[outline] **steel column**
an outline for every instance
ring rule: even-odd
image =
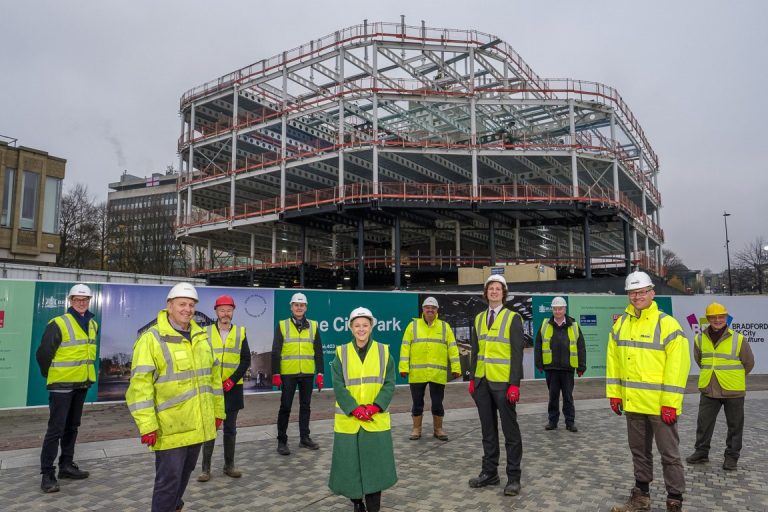
[[[586,279],[591,279],[592,277],[591,261],[590,242],[590,229],[588,217],[586,214],[583,219],[583,227],[584,249],[584,253],[585,275]]]
[[[489,234],[490,258],[490,265],[493,266],[496,264],[495,233],[495,223],[493,218],[488,218]]]
[[[394,237],[394,249],[393,253],[394,257],[394,285],[395,289],[401,289],[401,267],[400,244],[401,246],[400,237],[400,220],[399,216],[395,216]]]
[[[361,218],[358,223],[358,279],[357,290],[364,290],[364,222]]]
[[[629,223],[626,219],[622,219],[623,232],[624,238],[624,249],[625,261],[626,273],[628,276],[631,272],[631,259],[630,236],[630,228]]]

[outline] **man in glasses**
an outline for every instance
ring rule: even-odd
[[[637,270],[626,277],[625,287],[630,303],[623,314],[616,321],[609,336],[607,349],[606,390],[612,410],[618,415],[626,412],[629,445],[633,460],[635,484],[626,503],[612,507],[611,512],[651,511],[649,485],[653,478],[653,463],[652,442],[654,438],[661,456],[664,480],[667,492],[666,511],[681,511],[685,483],[683,466],[680,457],[677,418],[682,413],[682,402],[690,366],[689,341],[684,335],[680,324],[672,317],[659,310],[655,300],[654,286],[649,275]]]
[[[81,470],[73,460],[75,445],[87,391],[96,379],[95,368],[98,326],[89,308],[90,301],[93,295],[91,289],[84,284],[75,284],[68,293],[69,308],[66,313],[52,319],[44,332],[36,357],[41,373],[47,380],[50,414],[41,454],[41,489],[46,493],[58,492],[59,488],[54,465],[60,447],[58,479],[86,479],[90,472]]]

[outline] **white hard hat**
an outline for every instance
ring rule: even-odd
[[[640,271],[636,271],[631,273],[626,277],[625,286],[625,291],[629,291],[649,287],[655,287],[650,277],[647,273]]]
[[[566,300],[562,297],[558,296],[553,299],[551,303],[551,307],[567,307],[567,304]]]
[[[196,302],[200,301],[199,300],[198,294],[195,288],[189,283],[183,282],[177,284],[171,288],[167,296],[167,300],[171,300],[177,298],[187,298],[192,299]]]
[[[507,288],[507,283],[505,279],[502,275],[497,274],[493,274],[488,277],[488,278],[485,283],[485,287],[486,287],[492,282],[500,282],[505,289]]]
[[[372,313],[368,308],[362,307],[358,307],[353,310],[350,314],[348,322],[350,329],[354,319],[362,317],[369,318],[374,326],[376,324],[376,320]]]
[[[427,306],[433,306],[437,308],[439,308],[439,306],[438,302],[436,298],[430,296],[425,299],[422,304],[422,307]]]
[[[296,303],[303,304],[308,304],[307,297],[302,293],[294,293],[290,300],[290,304]]]
[[[83,284],[77,284],[72,286],[69,292],[67,297],[70,298],[76,296],[93,297],[92,291],[87,285]]]

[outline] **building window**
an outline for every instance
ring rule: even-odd
[[[11,224],[13,212],[13,196],[15,181],[15,169],[11,168],[6,168],[5,173],[4,185],[2,201],[2,211],[0,215],[0,225],[5,226],[10,226]]]
[[[19,227],[23,229],[28,229],[32,230],[36,229],[37,204],[39,183],[40,174],[28,171],[24,171],[23,176],[21,204],[21,214]]]
[[[59,212],[61,199],[62,181],[60,178],[47,177],[46,180],[44,201],[43,222],[43,231],[47,233],[59,233]]]

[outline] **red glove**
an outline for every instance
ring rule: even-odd
[[[469,388],[468,388],[470,396],[471,395],[473,395],[475,391],[475,384],[474,379],[471,379],[469,382]]]
[[[366,407],[361,405],[352,411],[352,415],[361,421],[370,421],[371,419],[367,412]]]
[[[282,380],[280,374],[274,374],[272,377],[272,386],[281,389],[282,385]]]
[[[537,368],[537,369],[539,373],[543,373],[544,372],[543,368],[539,367],[541,368]]]
[[[520,396],[519,387],[514,385],[510,385],[506,393],[506,397],[508,402],[515,404],[519,401]]]
[[[381,412],[381,408],[378,406],[374,404],[370,404],[365,406],[366,413],[368,417],[372,419],[373,415]]]
[[[578,377],[582,377],[584,373],[584,370],[578,370],[577,373]]]
[[[216,430],[218,430],[221,428],[223,421],[223,419],[218,418],[217,417],[215,421],[216,423]]]
[[[315,381],[318,389],[318,391],[323,391],[322,390],[324,386],[324,379],[323,374],[317,374],[316,377]]]
[[[229,378],[223,382],[222,386],[224,391],[227,392],[231,390],[234,386],[235,385],[233,381]]]
[[[153,432],[146,434],[142,435],[141,438],[141,443],[149,446],[153,446],[156,444],[157,438],[157,433],[158,432],[154,431]]]
[[[676,409],[672,407],[662,406],[661,409],[661,417],[664,422],[668,425],[672,425],[676,422],[677,418]]]
[[[621,416],[623,411],[622,406],[622,399],[618,398],[610,398],[610,404],[611,408],[615,414]]]
[[[408,372],[400,372],[400,376],[404,378],[407,378],[408,374]]]

